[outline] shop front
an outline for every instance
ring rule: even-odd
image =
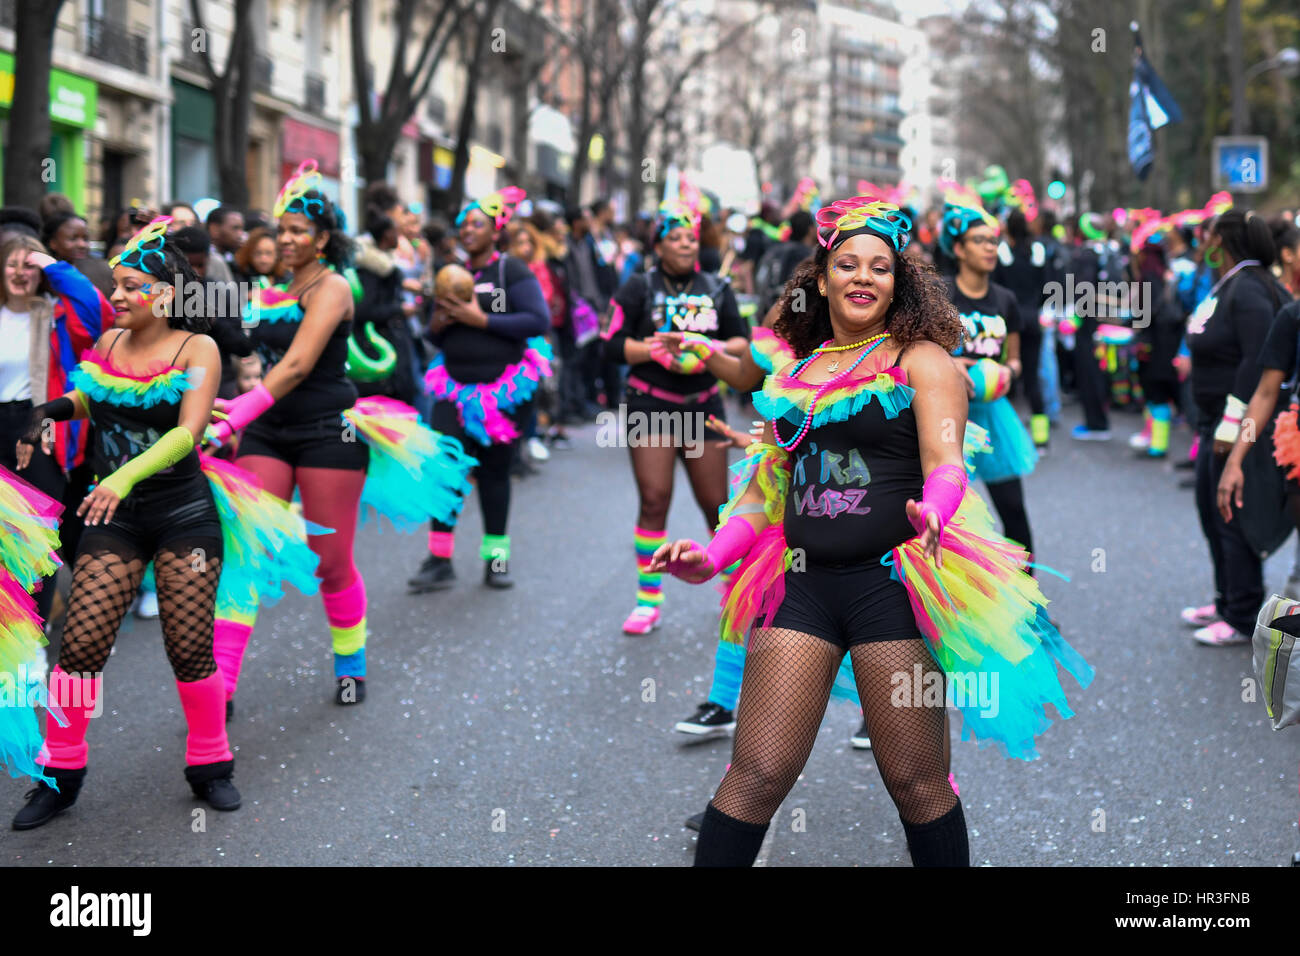
[[[47,156],[50,161],[42,172],[47,192],[58,192],[68,196],[76,208],[84,211],[86,179],[86,133],[95,126],[99,87],[95,82],[57,69],[51,69],[49,85],[51,129],[50,147]],[[0,144],[0,170],[10,134],[8,119],[14,90],[14,59],[12,53],[0,51],[0,127],[3,131],[3,140]]]
[[[322,189],[336,203],[340,202],[340,151],[341,139],[337,132],[308,124],[286,117],[282,124],[280,183],[286,182],[304,160],[314,160],[317,164],[323,180]]]

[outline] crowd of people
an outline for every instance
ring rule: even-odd
[[[1300,343],[1300,231],[1291,213],[1272,220],[1221,203],[1165,217],[1150,209],[1067,221],[1024,201],[991,207],[957,195],[924,214],[873,193],[819,207],[807,189],[749,219],[696,195],[667,198],[655,215],[620,226],[608,200],[566,210],[507,187],[442,218],[377,182],[364,191],[361,228],[354,233],[307,163],[284,188],[272,213],[181,202],[109,216],[93,256],[86,219],[55,195],[36,210],[0,208],[0,463],[61,509],[59,551],[74,575],[65,608],[54,608],[55,587],[35,587],[35,621],[67,618],[49,692],[67,722],[49,716],[31,772],[41,782],[13,826],[39,827],[73,804],[87,771],[87,717],[124,614],[159,615],[188,725],[186,778],[197,796],[224,811],[240,806],[226,730],[257,611],[289,583],[320,592],[331,634],[338,704],[366,699],[366,586],[353,554],[358,515],[371,507],[407,530],[428,525],[428,553],[406,584],[413,595],[453,588],[456,527],[472,480],[482,515],[483,584],[509,590],[511,484],[572,444],[571,430],[614,408],[667,429],[681,415],[698,416],[745,453],[731,469],[721,442],[692,451],[677,432],[627,442],[638,503],[632,531],[637,579],[623,633],[641,637],[665,624],[663,574],[699,584],[722,574],[727,593],[709,698],[676,728],[695,737],[735,733],[734,758],[697,827],[699,865],[752,863],[771,817],[802,770],[832,692],[858,702],[864,716],[853,745],[873,749],[917,865],[970,865],[965,822],[952,768],[945,706],[891,707],[891,674],[920,668],[942,681],[995,671],[1004,680],[1001,718],[961,705],[964,736],[995,744],[1009,757],[1032,758],[1048,702],[1070,717],[1056,665],[1086,687],[1093,673],[1046,614],[1023,483],[1051,448],[1064,393],[1076,394],[1084,416],[1071,439],[1108,442],[1117,406],[1143,411],[1130,445],[1144,458],[1166,458],[1174,428],[1190,429],[1196,506],[1214,567],[1215,601],[1182,612],[1203,644],[1248,642],[1264,595],[1261,561],[1300,520],[1300,445],[1292,402]],[[667,523],[679,458],[705,523],[708,543],[668,536]],[[737,433],[726,424],[726,394],[767,423],[760,434]],[[281,538],[253,533],[252,509],[271,516]],[[981,481],[1002,525],[998,532],[971,484]],[[206,556],[202,575],[186,572],[196,549]],[[943,596],[967,597],[960,616]],[[1300,562],[1286,588],[1300,591]]]

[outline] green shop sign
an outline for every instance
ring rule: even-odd
[[[86,129],[94,127],[97,105],[97,83],[57,69],[51,69],[49,84],[51,120],[65,125]],[[12,103],[14,83],[14,59],[11,53],[0,51],[0,109],[8,109]]]

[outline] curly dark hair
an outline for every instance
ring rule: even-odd
[[[943,281],[932,265],[921,259],[895,254],[895,294],[885,317],[885,326],[895,341],[904,347],[918,340],[930,340],[952,354],[960,344],[964,335],[962,322],[949,298]],[[833,335],[828,302],[818,289],[818,277],[826,274],[830,256],[830,250],[820,246],[814,257],[798,266],[787,284],[779,303],[780,311],[772,330],[790,345],[799,358],[806,357]],[[795,309],[795,300],[801,291],[804,308]]]
[[[347,221],[344,212],[331,201],[329,197],[319,190],[312,189],[305,192],[300,200],[291,205],[290,210],[304,214],[317,229],[329,232],[329,238],[323,252],[326,262],[339,272],[352,265],[353,241],[346,235]]]

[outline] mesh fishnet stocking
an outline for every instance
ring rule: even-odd
[[[811,753],[843,652],[829,642],[802,632],[777,628],[757,629],[751,639],[742,684],[732,762],[712,801],[719,812],[748,823],[767,824],[792,788]]]
[[[884,783],[904,822],[920,824],[934,820],[951,811],[958,801],[948,780],[948,750],[947,713],[945,704],[946,679],[921,640],[899,640],[858,645],[850,650],[855,677],[871,738],[874,758]],[[921,680],[917,682],[915,665],[921,664]]]
[[[215,596],[221,572],[220,541],[208,538],[197,538],[190,540],[169,542],[154,558],[158,589],[158,600],[165,649],[175,677],[179,682],[188,683],[204,679],[218,672],[212,649]]]
[[[811,753],[843,651],[823,639],[797,631],[774,628],[757,630],[751,640],[742,685],[732,763],[712,801],[717,810],[746,823],[767,824],[793,786]],[[921,640],[905,640],[859,645],[851,650],[857,687],[862,700],[876,764],[903,821],[920,824],[934,820],[951,811],[958,801],[948,781],[946,711],[942,683],[936,686],[937,706],[927,704],[923,693],[919,700],[901,698],[905,706],[894,706],[894,690],[904,678],[910,691],[914,683],[914,665],[921,664],[922,691],[928,674],[939,671]]]
[[[67,616],[59,654],[59,666],[68,673],[97,674],[103,671],[122,621],[136,594],[144,574],[146,561],[142,555],[125,553],[118,543],[109,544],[101,538],[92,539],[88,537],[74,564]]]

